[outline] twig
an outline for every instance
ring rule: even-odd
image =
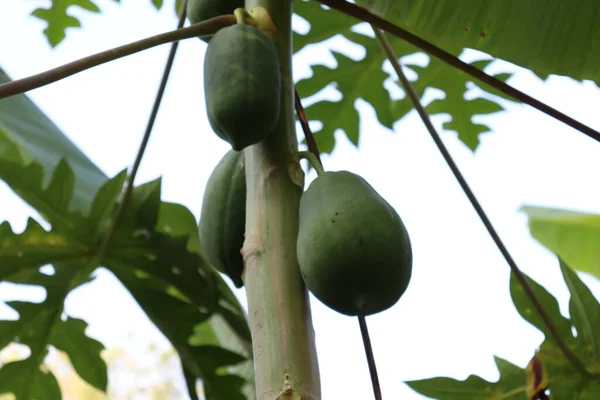
[[[406,77],[390,43],[381,31],[372,25],[374,31],[387,56],[427,129],[449,167],[500,251],[529,298],[566,359],[583,375],[589,378],[593,377],[581,361],[566,345],[552,321],[527,280],[508,251],[483,209],[458,168],[431,122],[428,113],[421,104],[417,93]]]
[[[156,96],[147,125],[144,135],[141,142],[125,186],[124,193],[109,227],[104,236],[98,252],[98,256],[101,261],[110,241],[117,229],[126,209],[132,193],[135,179],[149,140],[150,136],[162,99],[170,73],[178,46],[179,42],[176,41],[172,43],[161,81]],[[186,17],[186,10],[187,0],[183,0],[179,14],[178,26],[178,30],[183,27]]]
[[[317,0],[317,1],[341,12],[367,22],[378,28],[402,39],[414,45],[445,62],[462,71],[478,79],[496,89],[520,101],[529,105],[550,116],[583,133],[597,141],[600,141],[600,132],[599,132],[540,101],[518,90],[496,78],[487,74],[477,68],[462,61],[458,58],[440,48],[386,20],[375,15],[360,7],[342,0]]]
[[[297,87],[294,87],[295,97],[295,107],[297,115],[304,133],[307,144],[310,152],[312,152],[317,158],[320,163],[321,163],[320,155],[315,139],[309,126],[309,122],[305,111],[301,103],[301,99],[297,91]]]
[[[358,318],[364,347],[368,363],[372,384],[374,395],[376,400],[382,400],[382,395],[375,362],[372,348],[365,317],[360,315]]]
[[[208,36],[212,35],[218,30],[236,23],[235,16],[233,14],[220,16],[183,28],[153,36],[89,56],[80,59],[41,73],[0,85],[0,99],[32,90],[55,82],[99,65],[164,44],[190,38]]]
[[[381,400],[382,398],[381,390],[378,377],[376,365],[367,327],[365,316],[358,316],[359,324],[364,347],[367,359],[373,388],[373,392],[376,400]],[[310,153],[314,154],[320,164],[322,165],[318,148],[311,130],[308,123],[308,119],[305,111],[301,103],[301,99],[295,87],[295,106],[296,112],[302,126],[309,149]],[[322,167],[316,168],[318,173],[322,173]],[[297,153],[301,155],[303,152]]]

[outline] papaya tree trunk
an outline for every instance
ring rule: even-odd
[[[259,400],[284,399],[320,399],[320,381],[308,293],[300,275],[296,253],[296,244],[299,222],[299,204],[302,188],[294,183],[290,176],[289,169],[292,164],[292,154],[297,151],[297,140],[295,130],[292,66],[292,42],[291,19],[293,2],[289,0],[246,0],[247,11],[257,6],[266,9],[276,28],[274,40],[278,53],[282,78],[281,107],[279,120],[273,133],[262,142],[245,149],[247,197],[246,233],[243,251],[245,263],[244,278],[248,301],[250,326],[252,335],[257,397]]]

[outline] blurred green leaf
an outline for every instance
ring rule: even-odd
[[[529,219],[529,226],[530,232],[534,238],[562,259],[571,267],[579,271],[588,273],[600,279],[600,215],[561,209],[531,206],[525,206],[520,209],[526,213]]]
[[[49,184],[51,177],[63,158],[67,161],[72,171],[63,171],[60,179],[72,180],[69,185],[59,182],[65,189],[74,191],[68,206],[76,211],[87,213],[97,191],[109,178],[57,128],[26,95],[20,94],[0,100],[0,179],[4,180],[20,197],[49,219],[50,214],[64,209],[64,205],[58,210],[52,211],[53,204],[49,207],[43,204],[49,200],[37,189]],[[11,80],[0,67],[0,84]],[[24,172],[22,167],[30,168]],[[71,172],[73,177],[67,176]]]
[[[57,46],[66,36],[66,29],[81,26],[80,20],[67,13],[68,7],[76,6],[93,13],[101,12],[96,3],[90,0],[51,0],[50,6],[46,8],[40,7],[33,11],[32,15],[47,22],[47,26],[44,31],[50,45],[53,47]]]
[[[594,0],[580,0],[569,2],[549,2],[545,0],[513,0],[493,1],[465,0],[459,2],[452,0],[357,0],[356,4],[439,46],[458,49],[467,48],[476,49],[532,70],[544,77],[550,74],[566,75],[578,80],[587,79],[600,81],[597,65],[600,63],[600,48],[596,45],[600,38],[600,26],[596,23],[600,10],[600,3]]]

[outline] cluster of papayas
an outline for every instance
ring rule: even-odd
[[[281,74],[278,56],[274,42],[260,29],[253,25],[246,24],[243,18],[236,14],[238,23],[220,30],[210,38],[205,38],[208,44],[204,62],[204,91],[208,120],[214,132],[221,138],[228,142],[236,152],[265,139],[274,129],[279,117],[281,97]],[[188,4],[187,11],[191,22],[196,23],[224,14],[230,14],[244,6],[244,0],[191,0]]]
[[[407,289],[412,273],[412,253],[411,244],[405,225],[395,210],[361,176],[345,171],[320,173],[301,197],[297,245],[298,263],[307,288],[323,303],[342,314],[364,316],[384,311],[396,303]],[[242,287],[243,260],[241,252],[245,234],[246,190],[243,149],[264,140],[274,129],[279,117],[281,90],[281,72],[274,42],[258,28],[244,23],[236,11],[237,24],[222,29],[209,38],[203,38],[208,44],[204,64],[204,90],[209,123],[218,136],[230,143],[232,148],[218,164],[210,177],[205,191],[199,227],[200,242],[207,260],[218,270],[228,275],[237,287]],[[231,13],[244,6],[244,0],[189,0],[186,12],[193,24],[221,15]]]
[[[300,206],[299,235],[297,241],[297,251],[299,267],[307,288],[323,303],[335,311],[352,316],[366,316],[386,310],[395,304],[405,292],[412,276],[412,251],[410,239],[404,223],[391,205],[375,191],[373,187],[360,176],[346,171],[320,173],[301,197]]]
[[[216,269],[230,277],[236,287],[242,287],[243,260],[241,250],[243,245],[245,228],[246,198],[246,182],[243,152],[238,152],[230,150],[219,162],[210,176],[205,189],[199,225],[199,238],[201,247],[206,258]]]

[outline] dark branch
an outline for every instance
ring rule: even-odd
[[[342,0],[316,0],[319,2],[339,11],[363,21],[369,22],[374,26],[406,41],[460,70],[472,76],[494,88],[522,102],[527,104],[552,117],[564,123],[594,139],[600,142],[600,133],[588,126],[574,119],[538,100],[487,74],[473,66],[466,63],[449,53],[390,22],[377,16],[362,8]]]
[[[164,44],[181,40],[201,36],[210,36],[220,29],[236,23],[234,15],[223,15],[190,26],[150,37],[89,56],[80,59],[41,73],[0,85],[0,99],[32,90],[60,80],[99,65]]]
[[[121,200],[111,222],[111,223],[104,236],[98,252],[98,256],[101,261],[110,241],[115,233],[128,205],[133,189],[135,179],[151,134],[153,127],[164,93],[173,63],[177,50],[179,42],[176,41],[172,43],[161,81],[157,92],[144,135],[141,142],[125,186],[125,190]],[[188,0],[184,0],[181,5],[178,24],[178,31],[181,31],[186,19],[186,6]]]
[[[583,375],[589,378],[592,376],[578,357],[568,348],[548,314],[525,277],[510,254],[460,171],[431,122],[428,113],[421,104],[417,93],[406,77],[390,43],[381,31],[372,27],[394,69],[397,74],[427,129],[446,162],[492,238],[529,298],[567,360]]]
[[[301,103],[301,99],[297,91],[296,87],[294,87],[295,97],[295,106],[296,112],[305,136],[306,141],[310,152],[312,152],[317,157],[318,161],[322,164],[319,151],[313,134],[309,126],[309,122],[305,111]]]
[[[381,390],[375,361],[372,347],[369,335],[365,317],[360,316],[358,317],[361,334],[369,368],[372,384],[374,396],[376,400],[382,400],[382,394]]]

